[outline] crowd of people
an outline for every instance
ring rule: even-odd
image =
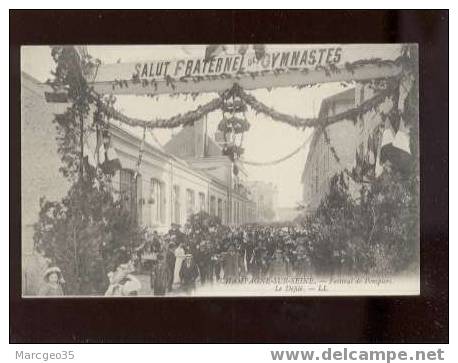
[[[253,279],[276,276],[303,276],[311,273],[312,266],[306,252],[307,248],[302,229],[296,226],[281,226],[253,224],[236,227],[221,226],[205,231],[181,231],[177,225],[164,235],[153,232],[137,256],[137,263],[144,270],[150,273],[151,289],[155,295],[164,295],[168,293],[181,291],[190,294],[198,284],[202,285],[229,281],[236,282],[242,277],[248,277]]]
[[[308,276],[312,273],[312,266],[307,251],[309,251],[303,229],[297,226],[251,224],[235,227],[221,226],[211,227],[204,230],[186,229],[182,231],[179,226],[174,225],[168,233],[161,235],[155,231],[149,232],[144,242],[129,258],[116,266],[114,270],[108,273],[109,285],[104,296],[136,296],[142,291],[147,291],[148,286],[142,286],[138,275],[149,275],[151,292],[156,295],[192,294],[197,286],[216,283],[236,283],[242,278],[261,279],[267,277]],[[40,292],[40,296],[62,296],[64,280],[61,270],[57,267],[50,267],[45,271],[43,285]]]

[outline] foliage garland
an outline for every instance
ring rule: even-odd
[[[208,103],[197,107],[197,109],[189,111],[182,115],[180,114],[167,119],[158,119],[149,121],[136,118],[132,118],[124,115],[113,107],[109,106],[102,102],[99,102],[99,106],[108,117],[131,126],[138,126],[145,127],[149,129],[160,128],[175,128],[181,126],[191,125],[209,113],[220,108],[223,102],[221,98],[216,98]]]
[[[326,117],[304,118],[289,115],[279,112],[272,108],[260,102],[253,96],[247,93],[237,85],[235,85],[237,92],[244,101],[254,110],[259,113],[262,113],[277,121],[282,122],[297,128],[316,127],[324,127],[343,120],[356,120],[361,115],[375,108],[382,103],[395,92],[396,88],[394,87],[389,87],[376,94],[371,98],[362,103],[357,107],[353,108],[332,116]]]
[[[305,147],[309,142],[313,135],[313,133],[309,133],[311,134],[306,138],[304,142],[291,152],[288,154],[278,159],[270,161],[264,162],[259,162],[247,160],[243,160],[241,159],[237,161],[237,163],[250,165],[257,166],[269,166],[276,165],[294,156],[295,155]]]
[[[191,125],[207,114],[218,109],[222,109],[224,104],[224,98],[232,94],[237,95],[256,112],[264,114],[277,121],[285,123],[291,126],[299,128],[314,127],[324,127],[343,120],[355,120],[361,115],[375,108],[396,92],[396,87],[392,85],[388,86],[380,91],[357,107],[353,108],[332,116],[326,117],[303,118],[282,113],[266,105],[259,101],[253,96],[245,92],[238,84],[234,84],[233,88],[226,92],[220,97],[213,100],[208,103],[197,108],[182,115],[180,114],[167,119],[158,119],[149,121],[136,118],[129,117],[116,110],[113,106],[107,105],[102,102],[98,102],[99,106],[107,116],[120,122],[133,126],[137,126],[146,127],[150,129],[157,128],[175,128],[181,126]],[[397,81],[392,83],[396,85]]]
[[[300,128],[324,126],[346,119],[355,119],[360,115],[377,106],[388,96],[394,92],[395,88],[387,87],[379,92],[371,99],[366,101],[358,107],[327,118],[302,118],[281,113],[261,103],[253,96],[247,93],[235,82],[233,88],[222,93],[221,97],[182,115],[180,114],[167,119],[158,119],[150,121],[127,117],[120,112],[103,104],[100,105],[108,116],[131,126],[145,126],[150,129],[157,128],[173,128],[181,126],[191,125],[206,114],[220,108],[225,112],[245,112],[247,103],[257,112],[263,113],[275,120]],[[244,75],[248,75],[254,79],[258,76],[270,73],[276,75],[289,71],[279,68],[271,71],[267,70],[252,72],[239,71],[234,75],[224,73],[219,75],[195,76],[184,76],[176,79],[169,75],[165,79],[166,85],[175,91],[177,82],[187,83],[190,81],[196,83],[203,81],[223,79],[232,79],[236,82]],[[353,74],[360,67],[371,65],[378,67],[387,66],[409,66],[408,58],[404,52],[401,56],[394,60],[387,60],[379,58],[372,58],[359,60],[352,62],[346,62],[343,67],[347,71]],[[343,72],[341,68],[332,64],[328,66],[318,65],[311,69],[324,72],[327,77]],[[136,84],[140,84],[144,87],[152,86],[157,91],[157,80],[139,79],[135,73],[130,81]],[[240,97],[242,102],[229,106],[222,100],[229,95],[236,95]],[[114,90],[117,86],[123,88],[130,86],[128,80],[115,80],[112,85]],[[289,68],[290,71],[299,71],[303,73],[310,73],[310,68]],[[386,82],[385,78],[369,81],[372,82]],[[313,86],[308,84],[296,86],[300,89],[304,87]],[[154,97],[154,92],[147,96]],[[190,94],[195,98],[197,93]],[[90,68],[95,68],[93,64]]]

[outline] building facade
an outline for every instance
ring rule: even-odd
[[[248,181],[248,187],[250,191],[250,195],[256,206],[256,220],[260,222],[267,222],[277,220],[278,200],[278,191],[277,186],[272,183],[268,183],[261,181]]]
[[[253,221],[255,214],[254,203],[234,186],[231,163],[227,157],[222,156],[216,144],[212,145],[216,147],[208,158],[190,158],[186,160],[168,151],[159,144],[152,133],[148,133],[144,145],[140,168],[137,168],[142,139],[137,129],[113,122],[110,126],[111,143],[120,161],[122,168],[111,178],[114,195],[124,199],[125,204],[140,225],[146,226],[161,233],[169,230],[172,224],[185,225],[189,216],[199,211],[205,211],[212,215],[219,217],[224,224],[237,225]],[[35,293],[28,288],[39,285],[34,279],[41,278],[40,266],[45,264],[43,258],[35,253],[33,246],[34,225],[38,220],[41,197],[55,202],[65,196],[70,186],[59,170],[62,165],[57,149],[57,130],[53,121],[56,114],[62,114],[69,105],[65,103],[46,102],[45,92],[53,93],[53,89],[22,72],[21,79],[21,169],[22,251],[23,265],[28,271],[23,270],[23,292],[29,296]],[[184,128],[186,134],[190,130]]]
[[[328,193],[331,179],[336,174],[346,169],[350,171],[356,166],[358,153],[362,150],[366,151],[376,128],[383,124],[381,113],[386,112],[392,107],[391,100],[386,100],[375,110],[369,112],[355,120],[344,120],[326,127],[329,144],[322,130],[316,129],[312,138],[301,180],[303,187],[303,203],[306,213],[311,213],[316,210],[324,196]],[[368,86],[359,85],[355,87],[329,97],[323,100],[319,112],[320,117],[332,116],[358,106],[367,99],[373,97],[374,93]],[[349,180],[350,192],[356,194],[359,189],[358,185]],[[340,160],[336,160],[331,150],[331,145]]]
[[[142,141],[141,136],[135,128],[112,122],[110,126],[111,141],[122,166],[112,178],[114,194],[122,195],[129,200],[128,207],[139,223],[161,232],[167,232],[172,224],[184,225],[190,215],[199,211],[205,211],[220,218],[223,224],[239,225],[253,220],[255,214],[254,204],[234,181],[246,178],[246,172],[242,169],[238,177],[233,176],[232,165],[229,159],[221,154],[221,149],[211,138],[205,137],[207,145],[212,149],[203,156],[203,150],[196,149],[191,152],[178,152],[190,147],[203,147],[197,136],[197,132],[202,131],[202,122],[198,122],[195,127],[185,127],[164,147],[158,143],[153,134],[146,135],[140,167],[136,176],[138,159]],[[60,200],[66,193],[70,185],[60,174],[61,161],[57,152],[56,129],[53,123],[54,116],[64,112],[69,104],[46,102],[45,92],[52,92],[51,88],[39,82],[23,72],[21,79],[22,94],[21,135],[22,153],[21,157],[22,173],[22,221],[25,253],[32,253],[33,224],[37,221],[40,208],[39,201],[41,197],[51,200]]]
[[[224,186],[225,190],[225,195],[210,200],[209,210],[210,214],[214,214],[222,217],[223,223],[231,225],[237,225],[254,222],[256,217],[256,204],[248,193],[248,176],[246,170],[241,166],[235,167],[228,157],[222,154],[222,148],[207,132],[206,118],[204,118],[193,125],[185,127],[178,132],[169,142],[164,145],[164,149],[169,153],[183,160],[193,169],[206,174],[210,179]]]

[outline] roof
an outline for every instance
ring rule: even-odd
[[[27,80],[38,85],[43,84],[35,78],[29,74],[25,72],[21,71],[21,80]]]
[[[166,150],[156,137],[154,131],[148,130],[145,135],[145,144],[156,152],[162,155],[162,156],[170,158],[189,169],[205,178],[206,178],[217,184],[226,188],[225,183],[221,181],[203,169],[197,168],[192,166],[187,162],[181,158]],[[141,142],[143,135],[143,128],[130,126],[116,121],[111,121],[110,126],[123,132],[134,138],[139,142]],[[34,86],[40,87],[40,92],[51,88],[50,86],[37,80],[37,79],[25,72],[21,72],[21,83],[26,82],[30,83]],[[208,142],[211,143],[214,148],[220,149],[220,147],[212,138],[208,137]]]
[[[30,87],[31,86],[36,92],[47,91],[52,91],[51,85],[41,82],[29,74],[25,72],[21,71],[21,85],[25,84]]]
[[[164,150],[170,153],[176,154],[180,154],[180,157],[185,158],[201,158],[196,153],[195,147],[195,143],[196,123],[193,125],[185,126],[167,142],[164,145]],[[206,151],[206,157],[220,157],[222,154],[222,147],[212,138],[207,134],[205,135]],[[186,149],[185,154],[181,154],[180,146],[187,145],[190,147]]]
[[[150,148],[155,152],[164,157],[169,158],[175,161],[180,164],[189,168],[189,164],[184,160],[164,150],[161,144],[157,140],[152,132],[146,132],[145,139],[145,145]],[[118,130],[123,132],[131,137],[136,140],[135,142],[141,143],[142,137],[143,129],[136,130],[138,128],[117,122],[111,122],[110,127]]]
[[[155,132],[149,129],[146,131],[145,138],[145,143],[155,149],[168,154],[164,149],[162,145],[153,133]],[[140,140],[144,139],[143,138],[143,128],[141,127],[136,127],[125,124],[119,123],[117,123],[116,126],[123,129],[125,131],[133,136],[134,136]]]
[[[351,88],[346,90],[325,98],[322,102],[320,107],[319,116],[320,117],[322,117],[328,114],[328,110],[330,105],[339,101],[343,101],[354,102],[355,98],[355,88]]]

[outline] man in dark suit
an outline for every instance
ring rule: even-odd
[[[182,264],[180,271],[180,275],[181,285],[184,290],[187,294],[191,294],[194,289],[195,289],[196,285],[196,280],[199,275],[199,270],[191,255],[187,253],[185,261]]]
[[[176,246],[173,242],[170,242],[167,249],[166,254],[166,264],[168,273],[167,290],[170,292],[172,289],[173,283],[173,279],[175,266],[176,258],[174,253]]]

